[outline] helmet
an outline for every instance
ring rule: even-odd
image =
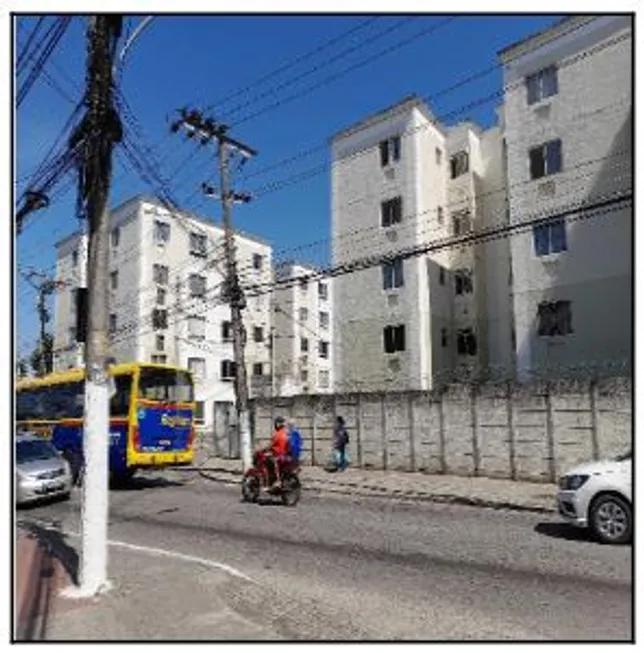
[[[276,430],[281,428],[285,426],[286,423],[284,418],[282,417],[277,417],[274,422],[274,426]]]

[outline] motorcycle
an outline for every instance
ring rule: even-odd
[[[289,506],[294,506],[299,502],[301,494],[301,485],[299,477],[299,462],[292,459],[285,459],[279,463],[279,468],[281,484],[276,489],[270,485],[269,472],[267,463],[268,451],[259,451],[254,454],[253,465],[244,475],[242,481],[242,497],[244,501],[255,503],[258,501],[262,490],[273,496],[279,496],[283,504]]]

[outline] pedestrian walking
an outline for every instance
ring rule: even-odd
[[[346,452],[346,448],[349,442],[349,436],[343,416],[337,416],[334,431],[334,455],[336,459],[336,467],[340,470],[344,471],[348,465],[348,457]]]

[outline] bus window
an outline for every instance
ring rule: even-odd
[[[129,414],[131,390],[132,386],[132,375],[122,375],[114,377],[116,389],[114,396],[110,400],[110,417],[127,417]]]
[[[16,418],[19,421],[46,419],[47,417],[45,408],[45,404],[47,389],[43,388],[30,389],[22,390],[17,393],[16,408],[17,413]]]
[[[193,386],[191,377],[186,371],[160,368],[141,367],[139,381],[139,397],[144,400],[174,402],[193,402]]]
[[[48,389],[47,403],[48,407],[47,411],[49,419],[62,419],[69,418],[78,419],[83,417],[84,411],[84,383],[80,380],[79,382],[69,383],[53,386]]]

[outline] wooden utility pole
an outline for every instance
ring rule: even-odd
[[[226,275],[224,283],[224,296],[230,305],[235,365],[235,389],[238,433],[244,472],[252,465],[252,450],[249,409],[249,396],[245,356],[246,334],[242,312],[246,305],[245,297],[241,288],[237,270],[236,249],[230,209],[234,203],[246,203],[250,201],[250,195],[233,191],[230,186],[229,160],[231,152],[240,154],[244,161],[258,154],[255,150],[228,136],[226,126],[218,124],[211,118],[204,119],[198,111],[189,111],[183,110],[182,119],[174,123],[172,130],[176,132],[180,126],[184,127],[190,136],[196,135],[203,143],[216,142],[218,150],[220,184],[219,193],[205,183],[203,186],[204,193],[210,196],[220,195],[225,236],[224,241],[226,264]]]

